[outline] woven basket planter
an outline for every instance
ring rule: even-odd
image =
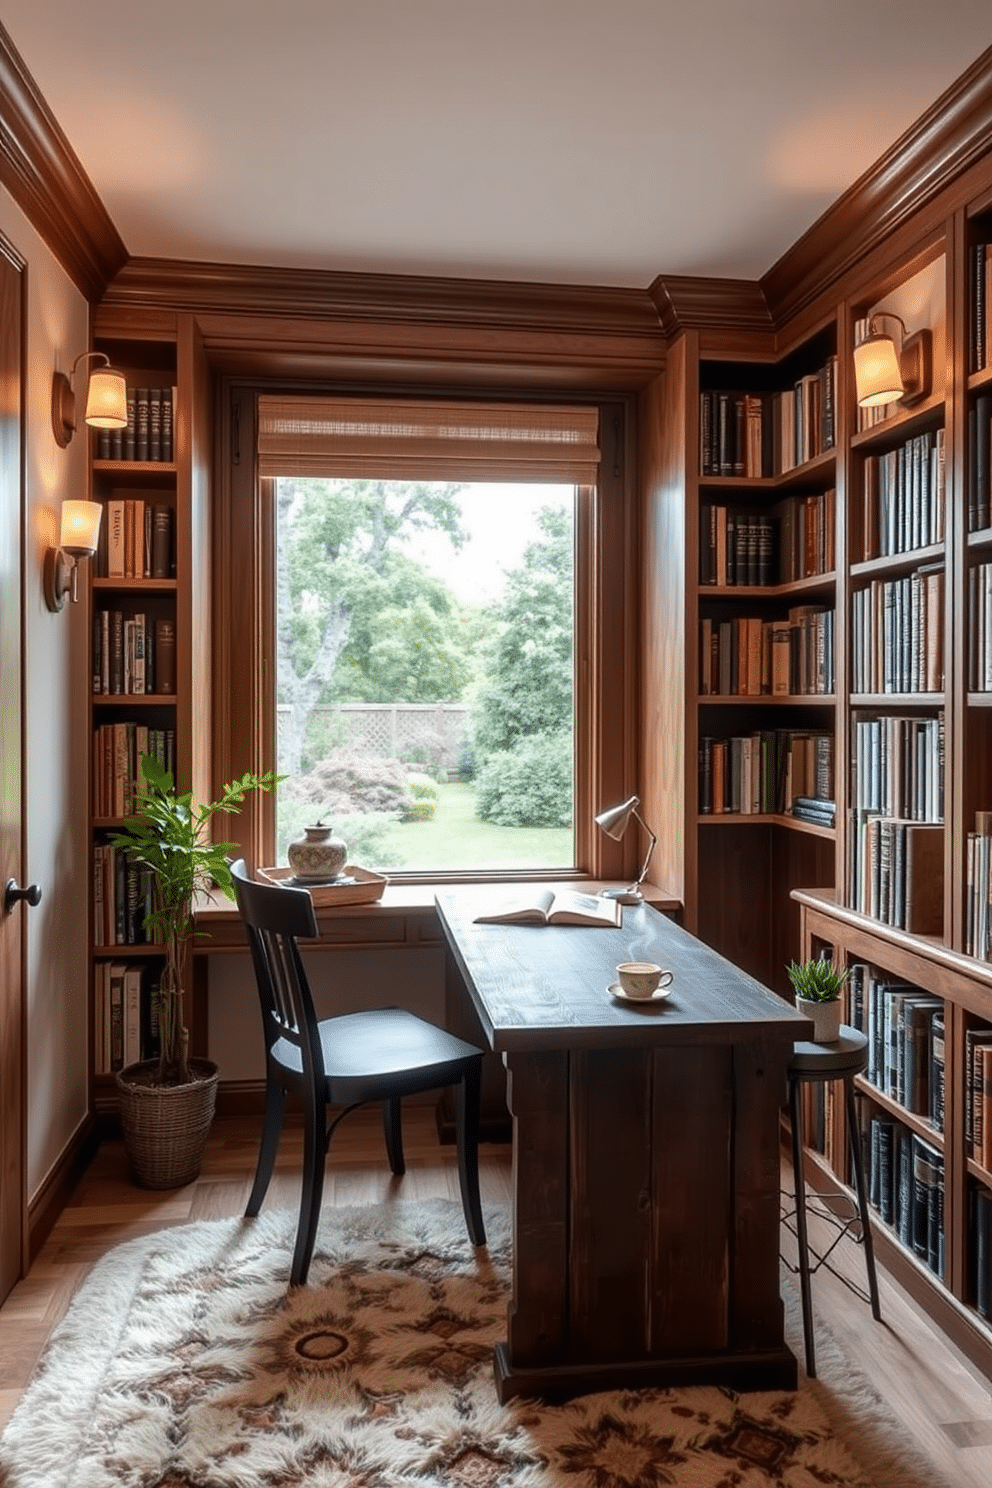
[[[204,1149],[214,1113],[219,1072],[217,1066],[208,1060],[190,1060],[191,1081],[186,1085],[164,1086],[157,1084],[158,1061],[148,1061],[127,1067],[117,1074],[122,1130],[132,1176],[140,1186],[152,1189],[174,1189],[193,1181],[199,1174]]]

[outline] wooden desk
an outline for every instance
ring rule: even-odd
[[[812,1027],[792,1007],[648,906],[625,907],[623,929],[474,924],[473,918],[493,894],[438,894],[438,913],[450,950],[450,973],[467,988],[490,1046],[504,1058],[514,1132],[514,1258],[506,1341],[497,1346],[495,1365],[500,1400],[519,1394],[564,1395],[617,1387],[717,1381],[741,1389],[796,1387],[796,1360],[785,1344],[779,1282],[779,1115],[793,1043]],[[652,959],[675,971],[670,997],[641,1008],[617,1003],[606,994],[618,962],[629,959]]]

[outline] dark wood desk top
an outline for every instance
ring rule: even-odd
[[[812,1024],[788,1003],[648,905],[624,907],[622,928],[474,923],[474,916],[492,906],[493,891],[438,893],[439,920],[490,1043],[496,1051],[528,1051],[568,1047],[600,1048],[664,1044],[741,1043],[771,1039],[791,1042],[811,1036]],[[618,962],[648,959],[674,971],[670,995],[641,1006],[618,1001],[608,994]]]

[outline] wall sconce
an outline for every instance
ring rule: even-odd
[[[931,390],[932,368],[932,336],[930,330],[924,328],[908,336],[902,318],[890,311],[880,311],[870,316],[867,336],[853,349],[858,406],[873,407],[898,401],[908,407],[924,399]],[[892,338],[879,328],[879,321],[885,318],[898,321],[902,329],[901,345],[898,355]]]
[[[632,818],[636,820],[647,833],[650,840],[646,856],[637,879],[628,888],[610,888],[601,891],[601,897],[615,899],[624,904],[636,904],[644,901],[641,886],[645,878],[657,838],[645,822],[638,809],[640,804],[639,797],[635,795],[622,803],[595,816],[595,822],[611,839],[619,841],[623,836]]]
[[[76,427],[76,402],[72,384],[76,369],[81,361],[98,357],[103,365],[95,368],[90,373],[88,387],[85,420],[92,428],[123,429],[128,425],[126,380],[123,374],[112,367],[105,353],[88,351],[77,357],[68,376],[60,371],[54,372],[52,390],[52,422],[54,437],[61,448],[68,446]]]
[[[77,603],[77,569],[79,560],[90,556],[96,551],[103,509],[101,503],[82,500],[66,500],[62,502],[60,546],[49,548],[45,556],[44,575],[44,587],[46,602],[51,612],[62,611],[67,595],[73,603]]]

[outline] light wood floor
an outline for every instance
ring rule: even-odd
[[[129,1181],[120,1143],[103,1145],[26,1279],[17,1286],[0,1312],[0,1426],[10,1417],[48,1337],[91,1264],[117,1243],[175,1224],[242,1213],[256,1159],[257,1133],[235,1122],[216,1121],[201,1177],[196,1183],[175,1193],[155,1194],[135,1188]],[[883,1324],[873,1324],[868,1308],[831,1274],[821,1270],[814,1278],[814,1308],[885,1395],[910,1438],[932,1461],[936,1478],[963,1488],[987,1488],[992,1479],[992,1385],[937,1334],[909,1297],[882,1272],[880,1276]],[[458,1197],[454,1150],[437,1142],[431,1109],[413,1106],[404,1117],[407,1172],[402,1180],[393,1180],[384,1159],[380,1124],[376,1112],[358,1112],[338,1130],[324,1194],[328,1203],[379,1203],[398,1193],[407,1198]],[[297,1203],[301,1144],[297,1133],[288,1131],[266,1205],[293,1207]],[[510,1202],[510,1152],[507,1146],[483,1145],[481,1170],[484,1202]],[[834,1257],[856,1282],[864,1280],[861,1250],[845,1240]],[[898,1484],[878,1484],[874,1488],[901,1488]]]

